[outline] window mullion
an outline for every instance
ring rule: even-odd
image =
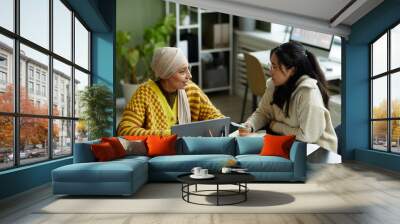
[[[369,96],[370,102],[370,108],[369,106],[370,112],[370,136],[370,149],[373,149],[373,142],[374,138],[373,133],[373,102],[373,81],[374,79],[372,78],[373,66],[373,45],[370,45],[370,55],[369,59],[370,63],[369,69],[370,68],[369,74],[370,86],[370,98]]]
[[[20,46],[19,39],[15,37],[14,42],[14,61],[13,65],[14,77],[14,110],[15,114],[19,114],[20,110],[20,104],[19,106],[20,96]],[[14,134],[13,136],[14,140],[14,166],[19,166],[20,162],[20,155],[19,151],[20,139],[20,119],[18,116],[14,116],[14,130],[13,128]],[[20,0],[14,0],[14,30],[18,36],[20,32],[20,21],[19,16]]]
[[[388,117],[390,118],[392,117],[391,108],[391,74],[390,72],[387,76],[387,82],[388,88],[387,86],[388,92],[387,91],[388,102],[387,108],[388,112]],[[387,71],[391,70],[390,69],[390,51],[391,47],[390,42],[390,28],[387,33]],[[388,129],[387,127],[388,133],[388,152],[391,152],[391,141],[392,143],[391,137],[392,129],[391,131],[392,124],[391,126],[392,120],[388,121]]]
[[[49,62],[48,81],[49,85],[48,86],[49,109],[48,112],[50,117],[48,120],[48,145],[49,159],[53,159],[53,118],[52,120],[53,112],[53,94],[51,94],[53,89],[53,59],[52,55],[49,55]],[[53,0],[49,0],[49,48],[50,52],[53,52]]]
[[[75,13],[76,12],[72,11],[71,21],[72,25],[72,29],[71,36],[72,34],[71,42],[72,50],[71,48],[72,64],[73,66],[71,67],[72,71],[71,76],[71,88],[72,94],[71,99],[72,97],[71,114],[72,112],[71,117],[75,118],[75,23],[74,19],[75,17]],[[75,142],[75,138],[76,122],[74,119],[72,122],[71,145],[72,155],[74,155],[75,147],[74,149]]]

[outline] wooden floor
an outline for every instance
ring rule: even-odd
[[[400,173],[395,173],[353,162],[345,162],[347,163],[333,165],[309,164],[308,182],[318,184],[333,192],[346,201],[361,201],[367,205],[360,213],[354,214],[150,214],[35,214],[36,209],[55,199],[51,193],[50,186],[46,185],[33,190],[13,197],[0,202],[0,223],[27,223],[31,224],[70,223],[82,223],[87,224],[91,223],[124,224],[132,223],[143,224],[169,223],[174,224],[185,223],[214,224],[227,223],[231,224],[274,223],[302,223],[306,224],[319,223],[363,223],[396,224],[400,223]]]

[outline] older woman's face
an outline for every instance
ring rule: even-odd
[[[175,89],[184,89],[188,83],[191,78],[192,78],[189,65],[187,64],[182,66],[175,72],[177,73],[174,74],[167,80],[169,84],[169,86]]]
[[[270,74],[274,85],[276,86],[280,86],[286,83],[289,79],[294,73],[294,69],[293,67],[289,69],[285,67],[286,66],[280,64],[278,59],[276,55],[273,53],[271,57]]]

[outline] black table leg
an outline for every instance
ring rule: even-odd
[[[248,193],[247,185],[247,181],[245,184],[245,200],[243,201],[247,201],[247,191]]]
[[[219,184],[217,184],[217,206],[219,206]]]
[[[182,183],[181,187],[182,199],[184,199],[184,184]]]
[[[184,183],[181,185],[182,197],[183,200],[189,203],[201,205],[214,205],[219,206],[228,205],[232,205],[240,203],[247,201],[248,195],[247,197],[248,187],[247,182],[243,182],[245,183],[237,183],[232,185],[239,185],[237,191],[233,190],[228,190],[220,189],[220,184],[216,184],[216,189],[210,190],[205,189],[201,190],[198,189],[197,184],[184,184]],[[194,202],[190,201],[190,196],[191,194],[195,196],[202,196],[206,197],[211,196],[215,197],[216,196],[216,204],[210,203],[212,204],[207,204],[197,203],[196,200]],[[242,200],[235,200],[234,202],[228,203],[224,203],[224,200],[220,202],[220,198],[223,198],[233,196],[238,196],[236,195],[240,195]],[[216,195],[204,194],[203,192],[214,192],[214,194],[216,190]],[[190,186],[194,186],[196,191],[192,191],[190,190]]]
[[[187,201],[190,202],[189,198],[190,192],[190,184],[188,184],[187,187],[187,193],[188,191],[187,196]]]

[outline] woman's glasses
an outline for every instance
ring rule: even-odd
[[[186,67],[178,70],[178,72],[183,74],[183,73],[187,74],[191,74],[191,65],[189,65]]]

